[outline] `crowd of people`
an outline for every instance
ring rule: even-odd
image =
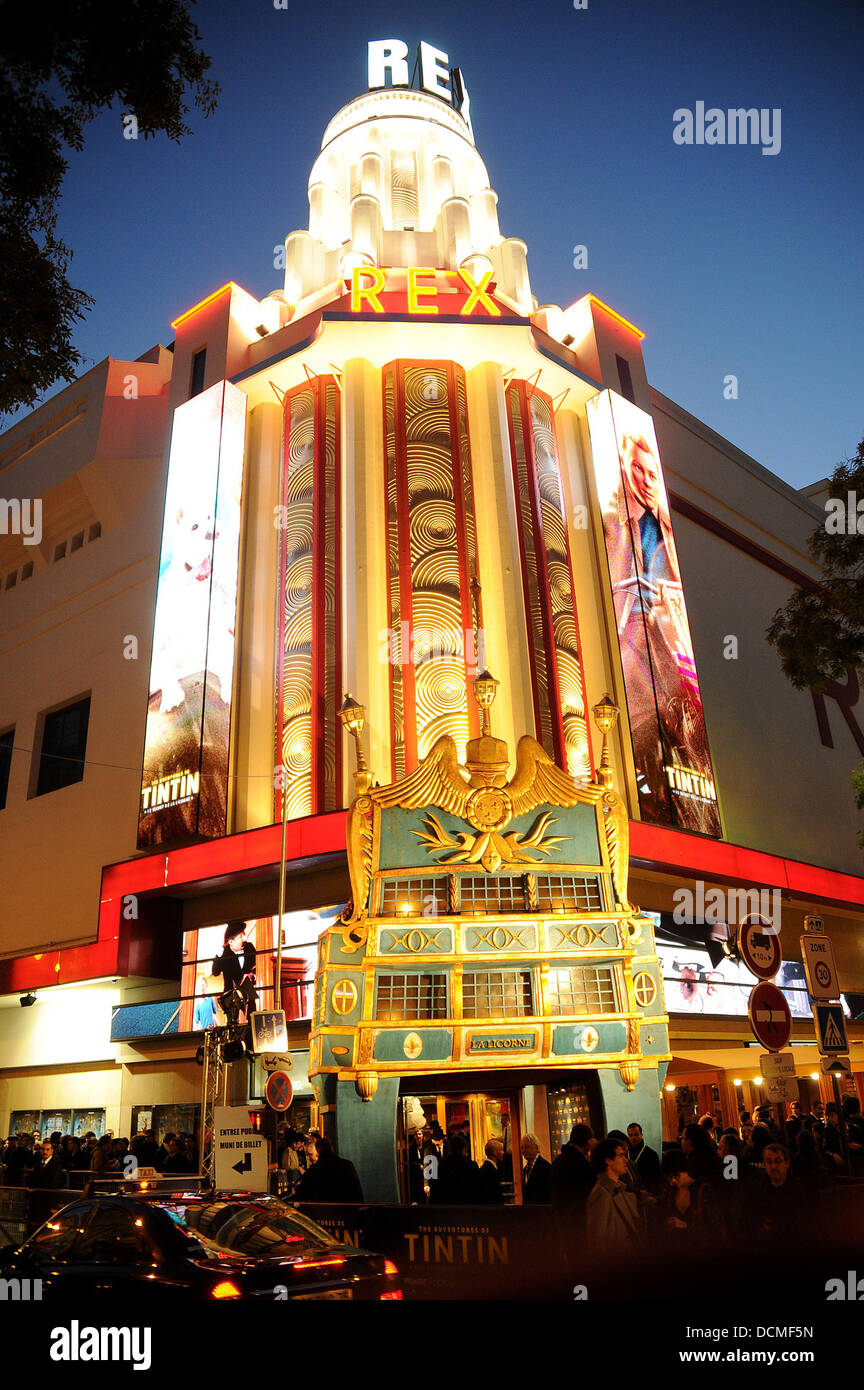
[[[665,1146],[662,1156],[647,1145],[639,1123],[629,1125],[626,1134],[615,1129],[599,1141],[587,1124],[576,1125],[561,1153],[549,1167],[549,1197],[570,1233],[579,1236],[589,1251],[600,1257],[659,1247],[696,1253],[747,1242],[755,1237],[806,1239],[808,1228],[815,1226],[820,1188],[848,1173],[841,1138],[841,1113],[837,1106],[817,1102],[809,1114],[796,1102],[785,1120],[785,1143],[771,1105],[759,1106],[753,1115],[742,1111],[739,1128],[721,1128],[710,1114],[684,1127],[676,1143]],[[842,1112],[853,1176],[864,1177],[864,1121],[857,1098],[848,1097]]]
[[[77,1185],[72,1174],[88,1173],[96,1177],[113,1175],[133,1176],[136,1168],[151,1168],[161,1174],[190,1174],[199,1172],[199,1154],[197,1137],[187,1133],[169,1133],[158,1143],[150,1129],[131,1139],[106,1134],[98,1137],[91,1131],[80,1137],[55,1132],[42,1139],[38,1132],[10,1135],[0,1153],[0,1185],[38,1188],[64,1188]]]

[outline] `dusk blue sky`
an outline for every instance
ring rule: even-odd
[[[478,0],[432,0],[426,4],[297,4],[276,10],[271,0],[201,0],[192,10],[222,89],[218,112],[207,121],[193,113],[194,134],[179,144],[123,140],[119,108],[90,125],[83,153],[72,155],[62,197],[59,231],[75,252],[70,279],[97,299],[75,339],[91,365],[108,355],[133,358],[157,341],[172,341],[171,319],[231,278],[259,297],[281,285],[272,250],[292,229],[307,226],[306,181],[328,119],[365,87],[368,39],[428,40],[462,68],[470,94],[476,140],[498,195],[502,233],[526,240],[533,289],[540,303],[569,304],[590,290],[643,329],[650,382],[795,487],[825,476],[864,436],[862,345],[864,195],[861,171],[864,6],[849,2],[590,0],[585,11],[566,0],[510,6]],[[749,146],[677,146],[672,139],[674,110],[701,102],[716,107],[781,108],[782,149],[775,157]],[[739,377],[739,400],[723,399],[724,376]],[[574,270],[572,247],[588,247],[588,269]]]

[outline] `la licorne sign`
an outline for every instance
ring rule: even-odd
[[[418,45],[413,71],[409,71],[408,61],[409,47],[404,41],[396,38],[368,42],[368,86],[370,90],[379,90],[386,87],[409,88],[413,85],[412,80],[416,75],[419,89],[446,102],[461,115],[473,136],[469,112],[470,102],[460,68],[450,68],[448,54],[423,41]]]

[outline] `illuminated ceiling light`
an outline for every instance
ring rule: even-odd
[[[665,1086],[665,1090],[668,1092],[674,1092],[676,1089],[676,1085],[670,1083]]]
[[[735,1078],[733,1081],[733,1085],[739,1087],[742,1085],[742,1080],[739,1078]]]
[[[817,1081],[819,1080],[819,1074],[815,1073],[811,1073],[810,1075],[810,1079]]]
[[[763,1083],[763,1078],[760,1076],[758,1076],[753,1078],[753,1084],[760,1087]]]

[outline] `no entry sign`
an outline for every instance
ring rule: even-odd
[[[763,981],[756,985],[751,993],[748,1012],[752,1029],[759,1042],[770,1051],[779,1051],[787,1046],[791,1035],[792,1020],[788,1003],[779,989],[769,982]]]

